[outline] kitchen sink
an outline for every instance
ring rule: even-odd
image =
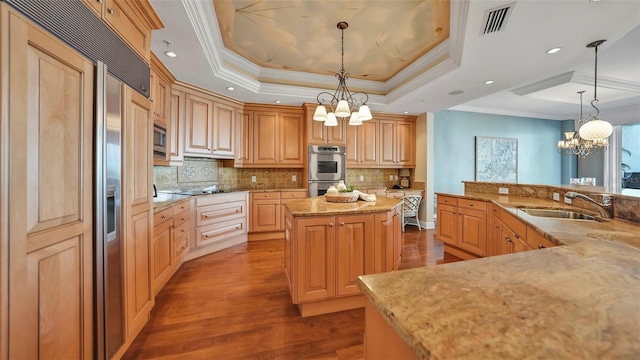
[[[600,221],[600,219],[594,216],[587,214],[579,212],[567,210],[553,209],[545,209],[525,208],[519,209],[532,216],[553,218],[564,219],[579,220]]]

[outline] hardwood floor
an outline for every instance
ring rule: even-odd
[[[243,244],[184,263],[156,298],[156,303],[148,323],[126,353],[123,359],[361,359],[363,351],[364,308],[306,318],[301,317],[296,306],[291,303],[283,270],[283,240],[269,240]],[[434,238],[435,230],[421,230],[409,225],[404,234],[404,255],[400,268],[405,269],[461,260],[443,252],[443,244]]]

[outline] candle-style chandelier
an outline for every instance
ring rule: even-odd
[[[319,93],[317,97],[318,104],[312,120],[323,121],[325,126],[338,126],[337,118],[349,118],[349,125],[361,125],[363,121],[373,119],[370,110],[367,104],[368,98],[368,94],[361,92],[350,93],[346,85],[346,80],[350,75],[344,71],[344,30],[348,28],[348,23],[342,21],[337,24],[337,28],[341,30],[342,37],[341,46],[341,54],[342,64],[340,72],[335,74],[339,81],[338,87],[334,93],[324,92]],[[324,104],[326,103],[329,108],[329,112]],[[325,97],[330,99],[326,101]]]
[[[579,133],[580,128],[588,121],[584,118],[582,110],[583,106],[582,98],[584,91],[579,91],[580,97],[580,118],[575,121],[577,131],[565,132],[565,140],[559,140],[557,147],[558,152],[564,155],[577,155],[578,157],[583,159],[590,154],[601,154],[607,149],[608,141],[607,139],[586,140],[582,138]]]

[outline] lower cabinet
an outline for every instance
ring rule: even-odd
[[[469,258],[486,256],[487,252],[487,211],[488,203],[483,201],[470,200],[464,199],[458,199],[451,197],[438,196],[437,217],[436,235],[438,239],[453,247],[448,250],[458,256],[465,258]],[[462,250],[462,253],[455,250]]]
[[[284,229],[286,209],[285,204],[287,200],[302,199],[307,197],[307,192],[303,190],[299,191],[261,191],[251,193],[249,204],[250,211],[249,220],[249,240],[265,240],[269,239],[282,238],[282,233]]]
[[[190,228],[190,208],[189,201],[185,201],[174,206],[154,214],[154,225],[152,246],[151,250],[152,254],[152,282],[153,294],[157,295],[162,288],[180,266],[184,257],[188,251]]]
[[[400,205],[386,213],[329,216],[293,217],[288,211],[285,220],[285,270],[289,283],[290,292],[293,303],[297,304],[303,317],[360,307],[364,304],[356,284],[357,276],[389,271],[397,268],[401,254],[401,234]]]

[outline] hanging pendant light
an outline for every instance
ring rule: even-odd
[[[592,119],[579,128],[579,134],[582,139],[600,142],[607,139],[613,133],[613,127],[609,122],[599,119],[599,109],[595,106],[598,102],[597,95],[597,59],[598,47],[607,40],[598,40],[587,44],[587,48],[595,48],[595,60],[594,83],[594,98],[591,103],[592,107],[596,110],[596,114],[591,114]]]
[[[559,140],[557,147],[558,152],[564,155],[576,155],[582,159],[591,154],[596,154],[603,153],[607,148],[607,138],[594,141],[583,139],[578,132],[587,121],[584,117],[582,111],[583,105],[582,98],[584,91],[579,91],[580,99],[580,117],[575,121],[578,131],[564,132],[565,140]]]
[[[320,92],[317,97],[318,105],[314,113],[313,120],[320,121],[324,121],[324,126],[337,126],[337,118],[349,118],[349,125],[361,125],[362,121],[371,120],[372,116],[369,108],[366,104],[368,100],[368,94],[361,92],[351,93],[346,85],[346,80],[350,75],[344,71],[344,30],[348,28],[348,22],[338,22],[337,27],[341,32],[341,58],[342,64],[340,72],[335,75],[339,81],[338,86],[334,94],[327,92]],[[328,98],[327,105],[329,109],[324,105],[325,101],[325,96]]]

